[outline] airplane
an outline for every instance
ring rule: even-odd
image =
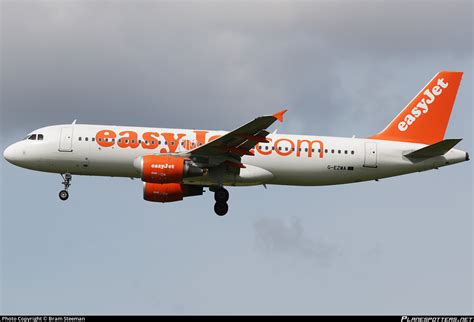
[[[228,212],[229,193],[225,186],[283,185],[304,186],[316,186],[355,183],[435,169],[469,160],[469,153],[454,148],[462,139],[444,139],[445,133],[463,73],[459,72],[442,71],[435,76],[382,131],[368,138],[349,138],[282,134],[270,133],[268,129],[276,120],[282,122],[286,109],[272,115],[261,116],[230,132],[221,131],[76,124],[76,123],[44,127],[33,131],[22,140],[7,147],[4,152],[4,158],[14,165],[33,170],[61,174],[64,187],[59,193],[60,200],[68,200],[72,175],[102,176],[140,178],[143,182],[143,198],[148,201],[162,203],[180,201],[187,197],[202,195],[205,188],[214,193],[215,204],[214,208],[216,215],[223,216]]]

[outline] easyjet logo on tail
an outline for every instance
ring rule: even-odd
[[[398,123],[398,127],[399,131],[404,132],[423,114],[429,113],[429,106],[434,103],[437,97],[448,87],[449,83],[445,82],[443,78],[439,78],[437,81],[437,85],[433,86],[431,89],[427,89],[422,93],[425,95],[410,112],[410,113],[405,116],[403,120]]]

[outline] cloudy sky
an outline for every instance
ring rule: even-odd
[[[330,187],[271,187],[231,188],[230,213],[221,219],[214,214],[212,193],[166,205],[143,202],[140,181],[127,179],[74,177],[70,200],[62,203],[56,196],[61,187],[59,175],[39,173],[15,167],[1,160],[1,313],[110,314],[336,314],[473,313],[473,245],[472,162],[432,171],[372,182]],[[458,147],[472,152],[473,10],[472,1],[329,1],[293,2],[251,1],[242,2],[78,1],[0,1],[1,5],[0,74],[1,143],[3,149],[37,127],[70,122],[185,128],[232,129],[255,117],[288,108],[287,122],[277,125],[280,133],[367,137],[382,129],[439,70],[465,71],[446,137],[464,139]]]

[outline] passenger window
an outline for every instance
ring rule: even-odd
[[[325,149],[324,152],[327,153],[328,153],[328,149]]]
[[[343,152],[346,154],[348,154],[348,151],[346,150]]]
[[[161,141],[158,141],[158,145],[161,145]]]
[[[154,146],[155,142],[153,139],[151,142]]]
[[[285,151],[288,151],[288,147],[287,148],[286,146]]]
[[[321,149],[318,149],[318,153],[322,152],[321,151]]]
[[[341,150],[338,150],[338,154],[341,154]]]
[[[354,153],[354,151],[351,151],[352,156]]]
[[[131,140],[131,143],[134,144],[135,142],[135,140]]]
[[[278,147],[278,150],[281,151],[281,147]]]
[[[308,152],[308,148],[305,148],[305,152]]]
[[[43,135],[42,134],[38,134],[38,140],[43,140]]]
[[[82,137],[79,137],[78,140],[81,141],[82,141]],[[107,142],[107,139],[106,140]]]
[[[101,142],[102,140],[102,138],[98,138],[98,142]]]
[[[312,151],[313,152],[315,152],[313,148]]]
[[[333,149],[331,149],[331,153],[334,153],[336,151]]]
[[[93,143],[95,141],[95,137],[93,137],[92,139]]]
[[[267,146],[266,145],[265,150],[268,150],[270,148]]]

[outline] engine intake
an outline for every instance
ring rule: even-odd
[[[192,163],[192,161],[181,157],[165,156],[150,155],[146,156],[140,157],[134,161],[134,167],[139,171],[141,178],[144,182],[164,184],[169,183],[182,183],[183,178],[201,176],[203,175],[203,170]]]
[[[150,183],[144,182],[143,198],[148,201],[155,202],[160,202],[164,203],[168,202],[181,201],[185,197],[194,196],[203,194],[203,186],[186,185],[177,183],[162,184]]]

